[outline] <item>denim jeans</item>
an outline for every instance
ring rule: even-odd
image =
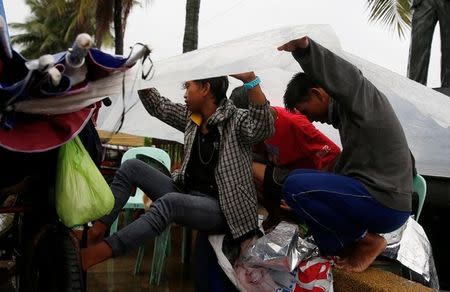
[[[152,201],[149,211],[133,222],[104,240],[111,246],[114,256],[118,256],[138,247],[147,241],[161,234],[171,223],[175,223],[193,228],[201,231],[214,233],[226,231],[226,222],[217,199],[197,192],[183,192],[174,184],[173,180],[140,160],[135,159],[126,161],[122,164],[115,177],[111,186],[115,199],[115,205],[110,214],[100,219],[104,223],[108,226],[112,224],[129,198],[133,194],[136,187],[140,188]]]
[[[353,178],[314,170],[296,170],[289,175],[285,182],[283,189],[284,197],[286,202],[300,219],[306,222],[321,252],[326,255],[335,255],[343,248],[363,237],[367,232],[376,233],[387,233],[395,230],[404,224],[410,215],[410,212],[399,211],[386,207],[373,198],[361,182]]]

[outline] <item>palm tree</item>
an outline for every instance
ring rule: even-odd
[[[183,44],[183,53],[191,51],[197,49],[198,45],[198,26],[199,18],[200,4],[200,0],[186,0],[186,11],[185,28]]]
[[[73,23],[82,23],[89,19],[94,18],[96,26],[95,37],[97,46],[101,47],[104,36],[110,34],[111,28],[111,24],[113,24],[114,30],[115,53],[121,55],[123,54],[123,50],[124,34],[128,17],[133,6],[140,3],[142,1],[130,0],[99,0],[95,1],[89,0],[73,0],[69,1],[65,0],[55,0],[54,2],[62,6],[67,5],[68,2],[77,2],[78,6],[77,13],[72,18]],[[145,0],[146,4],[149,0]]]
[[[70,47],[77,34],[84,32],[94,35],[97,47],[104,45],[111,46],[114,40],[116,54],[123,54],[123,40],[127,19],[133,6],[143,1],[132,0],[99,0],[95,1],[89,0],[26,0],[26,4],[30,7],[32,14],[24,23],[11,23],[11,28],[20,32],[12,37],[12,43],[19,45],[23,48],[22,53],[29,58],[34,58],[47,53],[65,50]],[[111,32],[111,24],[113,24],[115,33],[113,38]]]
[[[32,15],[28,17],[24,23],[11,23],[10,26],[16,33],[11,38],[12,44],[19,45],[22,49],[21,53],[28,58],[36,58],[44,54],[53,53],[66,50],[71,46],[74,40],[79,33],[85,32],[92,35],[96,33],[95,10],[92,5],[92,1],[79,0],[65,1],[39,0],[26,0],[26,3],[30,8]],[[112,35],[108,31],[96,40],[99,42],[112,43]],[[80,17],[80,11],[84,11]]]
[[[389,29],[398,33],[399,37],[404,37],[405,31],[411,27],[411,0],[367,0],[368,4],[368,8],[370,12],[369,20],[373,22],[380,22],[389,28]]]
[[[124,33],[125,33],[126,25],[129,14],[133,6],[141,2],[134,0],[97,0],[96,15],[96,23],[98,27],[96,35],[96,39],[101,39],[101,36],[109,31],[112,22],[114,27],[115,45],[115,53],[121,55],[123,54]]]
[[[35,58],[45,54],[63,51],[70,47],[77,34],[84,31],[90,33],[95,32],[95,26],[93,21],[89,20],[76,25],[72,22],[69,16],[76,13],[76,7],[72,6],[68,6],[63,8],[52,4],[50,0],[26,0],[26,4],[30,7],[32,14],[24,23],[10,23],[12,29],[19,32],[11,37],[12,44],[20,45],[23,49],[22,54],[29,58]]]

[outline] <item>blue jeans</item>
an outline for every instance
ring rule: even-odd
[[[384,206],[371,196],[362,183],[353,178],[314,170],[306,170],[300,169],[291,173],[286,180],[283,188],[284,198],[286,202],[294,211],[296,215],[306,222],[322,254],[329,255],[335,255],[344,248],[365,236],[366,232],[377,233],[387,233],[395,230],[404,224],[410,215],[410,212],[398,211]]]
[[[139,187],[153,201],[148,212],[130,224],[104,240],[111,246],[115,258],[123,254],[142,245],[148,240],[152,239],[161,234],[171,223],[175,223],[205,232],[216,233],[225,232],[227,227],[225,218],[221,210],[220,205],[217,199],[197,192],[183,192],[176,187],[172,179],[138,159],[126,160],[117,172],[111,187],[115,200],[115,204],[111,213],[100,219],[105,225],[110,226],[128,200],[131,194],[134,194],[135,187]]]

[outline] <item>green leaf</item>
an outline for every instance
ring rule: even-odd
[[[387,28],[392,31],[396,31],[401,39],[405,36],[405,31],[411,27],[411,5],[410,0],[367,0],[368,7],[369,11],[369,21],[373,22],[380,23]]]

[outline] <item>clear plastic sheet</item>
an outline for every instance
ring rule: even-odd
[[[121,131],[125,133],[183,142],[183,134],[148,115],[137,97],[137,89],[155,87],[165,96],[176,102],[184,103],[184,94],[181,85],[184,81],[216,76],[227,75],[254,70],[262,79],[261,86],[272,105],[283,106],[282,99],[286,86],[292,75],[302,70],[292,56],[285,52],[279,52],[276,48],[289,40],[302,37],[306,35],[356,66],[368,80],[384,93],[391,103],[403,127],[410,147],[415,157],[419,173],[427,175],[450,177],[450,98],[445,95],[368,61],[348,53],[341,48],[339,40],[330,25],[302,25],[281,28],[262,32],[217,44],[184,54],[155,62],[155,76],[149,80],[140,80],[141,68],[132,68],[125,73],[125,80],[122,74],[116,74],[91,83],[87,92],[58,98],[43,100],[39,107],[49,113],[64,112],[82,108],[107,96],[112,97],[113,106],[102,109],[97,126],[103,130],[115,131],[121,123],[122,114],[126,112]],[[317,124],[318,128],[335,142],[340,143],[338,132],[328,125]],[[230,91],[241,83],[231,79]],[[124,101],[121,97],[123,80],[126,86]]]
[[[287,84],[294,73],[302,70],[290,54],[275,50],[278,46],[289,40],[307,35],[319,43],[357,66],[368,80],[375,84],[389,99],[404,129],[410,148],[415,156],[418,170],[421,174],[446,177],[450,175],[450,98],[444,95],[382,67],[350,54],[340,47],[339,40],[330,25],[301,25],[281,28],[263,32],[232,40],[163,60],[155,61],[155,77],[149,81],[128,81],[125,107],[127,112],[122,131],[132,134],[174,140],[182,142],[183,137],[181,133],[149,116],[135,94],[138,88],[157,87],[162,94],[176,102],[184,102],[181,86],[183,81],[213,76],[226,75],[253,70],[262,78],[261,86],[272,105],[283,106],[282,98]],[[122,101],[117,99],[112,107],[103,109],[98,123],[101,129],[112,130],[120,119],[123,107]],[[340,143],[337,131],[328,125],[317,124],[318,128],[335,142]],[[231,79],[230,91],[240,83]],[[122,78],[108,83],[121,83]],[[130,70],[127,75],[137,74]]]
[[[260,238],[253,243],[246,252],[241,260],[243,262],[248,266],[258,266],[280,271],[292,272],[298,265],[300,261],[305,260],[315,255],[318,255],[318,248],[307,239],[303,239],[299,237],[299,233],[298,226],[285,222],[281,222],[273,231]]]
[[[386,250],[383,253],[384,256],[398,260],[401,264],[422,276],[424,280],[428,282],[431,288],[438,290],[439,288],[439,284],[437,272],[435,266],[431,245],[421,225],[415,221],[411,216],[404,225],[395,231],[387,234],[383,234],[388,243]]]

